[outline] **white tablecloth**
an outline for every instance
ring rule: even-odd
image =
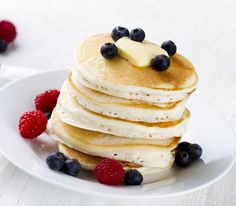
[[[236,5],[234,0],[219,1],[215,0],[181,0],[177,1],[163,0],[104,0],[96,1],[90,0],[82,1],[78,0],[62,1],[44,0],[36,1],[24,0],[20,1],[14,0],[0,0],[0,18],[8,18],[16,24],[18,29],[18,36],[16,42],[6,55],[0,55],[0,63],[28,67],[37,68],[41,71],[46,71],[58,69],[69,69],[73,63],[73,48],[81,41],[89,35],[99,32],[109,32],[114,26],[123,25],[130,28],[141,27],[146,31],[147,38],[160,43],[167,39],[171,39],[176,42],[179,52],[187,56],[194,64],[200,77],[200,84],[197,92],[223,114],[235,131],[236,129],[236,57],[236,28],[235,24],[236,14],[235,10]],[[142,205],[147,206],[151,205],[166,206],[197,206],[201,205],[206,206],[231,206],[236,205],[236,166],[222,179],[209,187],[190,194],[158,200],[111,200],[83,195],[51,186],[24,173],[1,158],[0,167],[0,205],[9,206],[43,206],[52,205],[63,206],[92,205]]]

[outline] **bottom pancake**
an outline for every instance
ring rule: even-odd
[[[72,159],[76,159],[80,162],[83,169],[89,170],[93,171],[94,170],[97,163],[105,159],[106,158],[104,158],[83,153],[77,150],[73,149],[66,145],[58,142],[58,147],[59,151],[65,154],[68,158]],[[143,166],[133,163],[131,163],[123,161],[119,161],[123,166],[125,169],[134,168],[140,168]]]
[[[144,167],[140,165],[123,161],[119,161],[123,166],[126,171],[130,169],[136,169],[142,174],[144,179],[143,183],[147,183],[159,181],[164,179],[171,175],[172,171],[170,168],[171,166],[167,168],[163,169],[158,168]],[[106,158],[103,158],[86,154],[71,148],[62,143],[58,143],[58,147],[59,151],[65,154],[65,156],[71,159],[77,159],[80,163],[82,168],[84,169],[93,171],[95,168],[97,163]]]

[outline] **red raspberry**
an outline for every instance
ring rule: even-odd
[[[32,139],[37,137],[41,134],[46,130],[47,120],[47,119],[44,114],[41,111],[37,110],[33,110],[35,111],[26,112],[20,117],[19,124],[19,129],[21,136],[28,139]]]
[[[122,184],[124,180],[125,172],[123,168],[122,164],[115,160],[107,159],[101,161],[96,165],[95,172],[96,179],[101,183],[111,185],[118,185]]]
[[[43,112],[43,113],[48,112],[52,112],[57,103],[57,99],[60,93],[58,90],[48,90],[36,96],[35,101],[35,105],[36,109],[37,109]]]
[[[16,27],[11,22],[6,20],[2,20],[1,22],[0,20],[0,39],[3,39],[9,43],[13,41],[16,37],[17,32],[16,31]]]

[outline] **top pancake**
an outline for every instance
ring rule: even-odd
[[[92,75],[97,79],[104,80],[107,82],[109,82],[121,85],[125,85],[142,87],[161,90],[181,90],[191,88],[189,92],[194,89],[195,89],[197,81],[197,75],[192,64],[184,57],[179,54],[175,54],[174,56],[170,58],[171,62],[170,66],[167,70],[163,72],[159,72],[155,71],[152,67],[146,67],[140,68],[135,66],[131,64],[126,60],[120,57],[119,56],[109,60],[104,58],[100,53],[100,49],[103,44],[107,42],[114,42],[112,39],[110,34],[106,33],[104,34],[98,34],[90,37],[82,43],[80,47],[76,50],[75,55],[75,59],[77,63],[77,67],[82,67],[88,71]]]

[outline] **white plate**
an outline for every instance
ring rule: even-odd
[[[171,196],[185,193],[202,188],[214,182],[224,175],[232,166],[236,156],[235,139],[231,129],[219,114],[208,104],[196,97],[193,97],[188,106],[192,115],[188,130],[189,141],[199,143],[203,149],[203,154],[202,159],[196,162],[188,168],[182,169],[173,167],[173,174],[163,181],[139,186],[121,186],[115,187],[103,185],[96,182],[91,173],[84,171],[76,178],[57,172],[50,170],[45,163],[45,158],[48,153],[56,149],[55,142],[50,139],[47,135],[41,135],[37,140],[26,140],[21,137],[18,132],[18,121],[21,114],[34,108],[34,97],[39,93],[45,90],[55,88],[60,89],[62,82],[67,76],[67,71],[54,71],[52,72],[39,74],[14,82],[3,88],[0,92],[0,129],[1,133],[0,144],[0,149],[3,155],[15,165],[26,172],[42,180],[61,187],[80,192],[98,195],[104,195],[116,197],[129,198],[133,197],[138,198],[145,198]]]

